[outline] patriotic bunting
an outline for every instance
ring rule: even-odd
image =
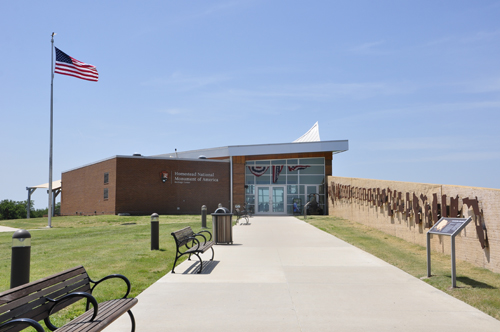
[[[261,176],[267,172],[270,166],[248,166],[248,168],[253,175],[257,177]],[[273,165],[272,168],[272,183],[276,183],[278,180],[279,176],[284,168],[284,165]],[[291,172],[295,171],[304,170],[309,167],[311,166],[307,165],[297,165],[295,166],[288,166],[288,170]]]
[[[269,166],[248,166],[249,169],[252,174],[258,177],[266,173],[269,168]]]
[[[290,172],[294,171],[303,170],[311,166],[307,165],[297,165],[295,166],[288,166],[288,168]]]
[[[284,167],[283,165],[279,166],[272,166],[273,183],[276,183],[280,174]]]

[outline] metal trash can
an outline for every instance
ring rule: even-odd
[[[212,215],[213,235],[215,244],[223,243],[224,244],[233,244],[232,231],[232,218],[233,214],[225,207],[218,207]]]

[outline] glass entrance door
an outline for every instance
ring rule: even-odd
[[[256,213],[266,213],[281,214],[285,213],[285,206],[286,202],[285,197],[285,186],[257,186],[257,209]]]

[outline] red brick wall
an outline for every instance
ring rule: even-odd
[[[200,214],[202,204],[206,205],[208,213],[212,213],[217,208],[218,202],[229,207],[229,189],[230,185],[229,172],[230,166],[228,162],[205,161],[129,158],[119,158],[117,168],[117,184],[118,188],[116,206],[117,213],[126,212],[133,214],[150,214],[155,212],[161,214]],[[183,173],[196,173],[196,176],[189,176],[179,175],[180,178],[194,178],[196,181],[176,181],[176,172]],[[169,171],[169,180],[163,184],[160,177],[162,171]],[[216,179],[219,181],[203,181],[203,179]],[[200,176],[204,173],[215,176]]]
[[[63,173],[61,178],[62,182],[61,203],[61,215],[70,215],[81,214],[85,215],[98,214],[115,214],[116,180],[116,163],[117,159],[113,158],[102,162]],[[108,184],[104,184],[104,173],[109,172],[109,180]],[[108,199],[104,201],[104,189],[108,187]]]
[[[113,214],[123,213],[138,214],[151,214],[155,212],[161,214],[200,214],[202,204],[207,206],[208,213],[215,211],[219,202],[229,208],[229,188],[230,184],[229,171],[230,166],[228,162],[196,160],[175,160],[138,157],[117,157],[110,160],[84,167],[62,174],[62,181],[61,214],[66,215],[73,215],[77,212],[87,215],[96,213]],[[183,173],[196,173],[196,176],[177,175],[178,178],[190,178],[190,181],[176,181],[176,172]],[[169,174],[168,182],[162,182],[160,173],[166,170]],[[109,184],[104,185],[104,172],[109,172]],[[107,201],[103,200],[104,188],[108,188],[109,196]],[[205,181],[214,179],[218,181]],[[214,174],[204,176],[202,174]]]

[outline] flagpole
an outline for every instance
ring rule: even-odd
[[[52,162],[53,156],[53,94],[54,66],[54,37],[55,33],[53,31],[51,41],[51,51],[52,49],[51,58],[51,87],[50,110],[50,137],[49,160],[49,180],[48,187],[49,185],[48,194],[48,228],[52,227],[51,225],[53,205],[52,194],[53,196],[52,187],[52,168],[53,160]]]

